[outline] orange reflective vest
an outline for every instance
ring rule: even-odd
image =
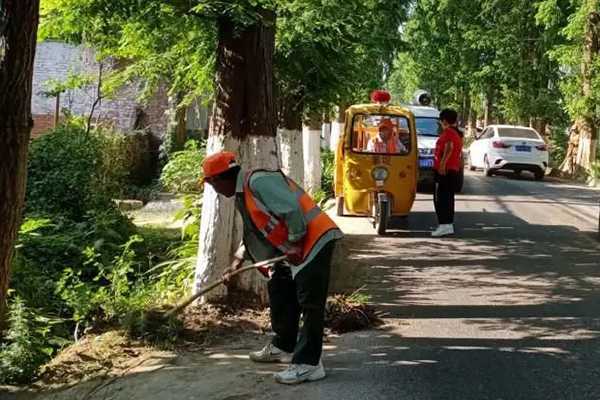
[[[284,220],[272,214],[253,193],[250,187],[250,179],[253,174],[262,170],[255,170],[248,173],[245,178],[244,187],[244,203],[250,217],[256,228],[266,239],[270,243],[284,254],[290,254],[293,248],[300,245],[302,262],[307,258],[314,246],[323,235],[329,231],[338,228],[331,218],[321,210],[311,197],[298,185],[281,171],[279,171],[287,182],[291,190],[295,193],[301,209],[303,211],[307,226],[306,234],[302,240],[298,243],[291,244],[288,239],[288,229]]]

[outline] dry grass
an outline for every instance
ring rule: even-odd
[[[361,330],[369,329],[381,325],[382,322],[376,310],[368,304],[369,297],[362,293],[362,288],[351,294],[339,294],[328,297],[325,316],[325,325],[334,333],[338,334]]]
[[[116,375],[149,358],[150,354],[154,352],[152,348],[146,346],[141,342],[129,339],[125,333],[117,331],[110,331],[100,335],[90,335],[60,352],[56,357],[42,368],[41,376],[34,386],[41,387],[47,387],[70,385],[95,378]]]

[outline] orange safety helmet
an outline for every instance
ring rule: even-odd
[[[226,172],[232,168],[239,166],[236,160],[236,156],[233,152],[223,151],[206,157],[202,165],[205,180],[206,179],[210,179],[225,172]]]
[[[388,118],[384,118],[386,119],[382,119],[378,126],[378,127],[380,131],[383,127],[384,128],[394,129],[394,125],[392,121]]]

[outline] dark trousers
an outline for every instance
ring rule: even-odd
[[[455,206],[455,193],[458,183],[459,175],[457,171],[447,171],[445,177],[435,172],[435,181],[434,204],[439,224],[453,224],[454,220]]]
[[[289,268],[282,266],[276,266],[274,273],[268,285],[272,328],[276,335],[273,339],[272,344],[282,350],[293,354],[292,364],[302,364],[317,365],[321,357],[323,339],[325,306],[327,297],[334,241],[327,244],[315,257],[312,261],[303,268],[293,279]],[[299,323],[302,315],[302,327],[298,338]]]

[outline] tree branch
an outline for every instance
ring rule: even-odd
[[[100,62],[99,66],[98,79],[96,94],[96,98],[93,104],[91,109],[87,120],[86,135],[90,135],[89,134],[91,127],[91,123],[96,107],[101,104],[102,98],[102,94],[101,90],[102,82],[103,66],[103,62]]]

